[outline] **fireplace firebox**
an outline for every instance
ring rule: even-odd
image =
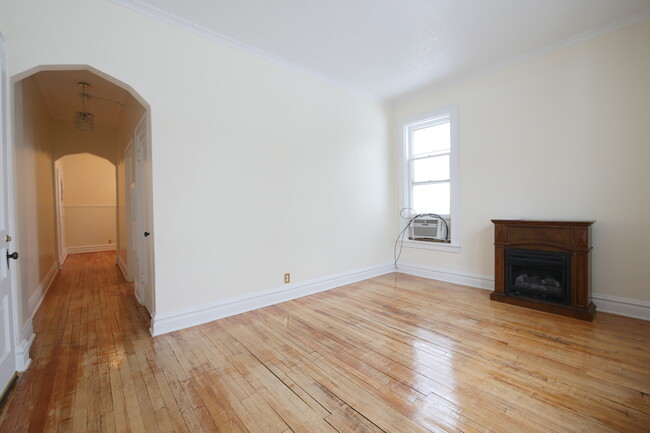
[[[564,305],[570,305],[571,299],[570,274],[571,254],[545,251],[532,251],[520,249],[509,248],[505,249],[506,274],[506,295],[511,296],[517,296],[534,300]]]
[[[495,289],[489,297],[493,300],[586,320],[593,320],[595,313],[595,306],[591,301],[591,269],[590,262],[592,221],[495,220],[491,220],[495,226]]]

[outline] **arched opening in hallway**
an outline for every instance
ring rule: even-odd
[[[54,161],[55,195],[55,207],[59,263],[63,264],[68,254],[102,251],[116,251],[117,225],[117,179],[116,167],[113,162],[87,152],[64,155]]]
[[[16,234],[16,244],[21,256],[18,266],[18,322],[24,340],[29,343],[32,337],[31,321],[56,273],[65,263],[67,255],[97,251],[114,251],[116,263],[128,281],[133,281],[136,296],[153,317],[155,310],[153,236],[144,237],[145,232],[152,234],[151,156],[149,105],[128,85],[88,66],[37,67],[12,78],[13,102],[12,142],[13,146]],[[79,124],[79,112],[92,113],[92,126]],[[87,88],[78,83],[89,83]]]

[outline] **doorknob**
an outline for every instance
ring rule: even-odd
[[[144,233],[144,237],[148,237],[150,234],[150,233],[145,231]]]
[[[10,259],[16,260],[20,257],[19,256],[18,252],[14,252],[10,254],[7,252],[6,256],[8,261]]]

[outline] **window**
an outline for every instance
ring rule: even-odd
[[[450,224],[450,244],[438,244],[433,249],[459,247],[458,212],[458,196],[457,192],[458,176],[458,149],[456,133],[457,114],[455,107],[415,118],[402,122],[403,148],[403,163],[402,208],[410,208],[414,214],[431,213],[440,215]],[[410,246],[421,246],[430,242],[412,241]]]

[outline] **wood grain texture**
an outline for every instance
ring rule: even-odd
[[[591,300],[591,226],[593,221],[514,220],[493,220],[495,231],[495,291],[489,296],[492,300],[567,316],[584,320],[594,320],[596,307]],[[512,295],[508,287],[508,276],[510,271],[506,256],[510,248],[540,251],[571,253],[570,279],[571,301],[570,306],[530,297]]]
[[[601,313],[592,323],[490,301],[489,292],[395,273],[154,338],[148,334],[149,316],[136,302],[131,285],[125,282],[110,252],[71,255],[36,316],[31,368],[23,374],[0,414],[0,432],[407,432],[650,432],[650,322]]]

